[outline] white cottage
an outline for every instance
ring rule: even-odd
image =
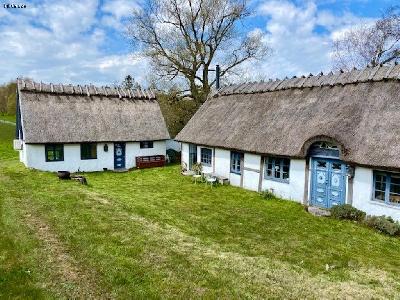
[[[177,136],[176,140],[182,142],[182,160],[190,169],[194,162],[202,163],[204,170],[229,178],[231,184],[255,191],[270,190],[282,197],[307,205],[329,208],[334,205],[347,203],[372,215],[388,215],[400,221],[400,64],[332,74],[312,76],[265,82],[233,85],[222,88],[209,98]]]
[[[17,91],[17,115],[16,138],[14,142],[14,148],[20,151],[20,160],[28,167],[48,171],[97,171],[121,169],[127,169],[136,167],[136,157],[148,157],[152,159],[159,155],[166,156],[166,141],[170,137],[158,103],[152,91],[132,90],[106,87],[61,85],[46,84],[23,80],[18,80]]]

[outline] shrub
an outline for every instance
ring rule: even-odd
[[[264,199],[269,200],[277,199],[277,196],[272,192],[274,191],[268,190],[264,190],[261,194],[261,195]]]
[[[194,163],[192,167],[192,169],[196,174],[200,174],[202,171],[202,164],[200,163]]]
[[[180,152],[178,152],[173,149],[168,149],[166,152],[167,155],[169,159],[169,163],[175,163],[179,162],[180,158]]]
[[[345,205],[337,205],[331,208],[331,216],[337,219],[346,219],[356,221],[362,221],[365,217],[366,213],[348,204],[343,204]]]
[[[400,235],[400,224],[399,222],[395,222],[391,217],[381,216],[367,216],[364,222],[367,226],[375,229],[382,233],[384,233],[392,236],[399,235]]]

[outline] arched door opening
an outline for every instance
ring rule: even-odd
[[[308,151],[308,155],[311,159],[311,180],[310,203],[311,205],[326,208],[330,208],[335,205],[344,204],[346,195],[346,173],[347,167],[345,163],[340,160],[340,147],[333,142],[319,141],[311,145]]]

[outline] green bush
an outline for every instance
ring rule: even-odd
[[[264,190],[261,194],[262,197],[267,200],[271,200],[279,198],[271,191],[269,190]]]
[[[391,217],[381,216],[367,216],[365,220],[364,219],[364,224],[379,231],[379,232],[387,234],[392,236],[396,236],[400,235],[400,224],[399,222],[395,222]]]
[[[168,149],[166,152],[167,155],[169,159],[169,163],[176,163],[180,161],[180,152],[176,151],[173,149]]]
[[[363,221],[366,215],[365,212],[362,211],[348,204],[343,204],[345,205],[337,205],[331,208],[331,216],[337,219],[346,219],[356,221]]]

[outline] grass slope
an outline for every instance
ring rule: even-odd
[[[0,115],[0,120],[2,120],[15,123],[16,121],[16,116],[14,115]]]
[[[301,205],[287,201],[265,201],[256,193],[229,186],[211,189],[201,184],[193,185],[189,179],[179,175],[178,166],[121,173],[106,172],[86,174],[90,185],[83,186],[71,181],[59,181],[54,174],[25,169],[17,160],[17,154],[10,148],[14,127],[0,123],[0,202],[1,208],[0,231],[0,297],[43,298],[150,298],[363,298],[396,298],[399,294],[400,240],[382,235],[353,223],[313,217],[306,213]]]

